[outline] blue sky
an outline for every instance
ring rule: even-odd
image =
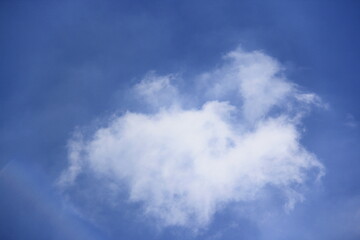
[[[0,102],[1,106],[0,125],[0,239],[239,239],[360,239],[359,95],[360,15],[358,1],[121,1],[76,1],[4,1],[0,2]]]

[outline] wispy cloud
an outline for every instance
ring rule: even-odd
[[[346,117],[345,121],[345,125],[351,128],[357,128],[359,124],[359,123],[355,118],[353,115],[349,114],[347,114]]]
[[[149,74],[135,86],[133,91],[144,103],[153,107],[153,113],[128,112],[109,121],[106,126],[97,129],[92,136],[85,138],[76,137],[69,142],[69,168],[61,175],[60,182],[65,188],[75,184],[77,176],[85,171],[98,177],[105,177],[128,186],[129,200],[142,203],[144,212],[158,220],[164,226],[174,225],[197,228],[205,226],[210,222],[215,212],[229,203],[254,201],[258,199],[264,189],[269,186],[279,189],[287,198],[284,203],[288,210],[304,198],[295,186],[302,185],[309,180],[315,171],[318,178],[324,174],[324,168],[314,155],[306,150],[300,143],[301,133],[300,129],[301,120],[311,105],[321,104],[320,98],[314,94],[301,92],[298,87],[287,79],[279,62],[260,51],[246,52],[238,49],[224,56],[222,65],[197,77],[198,84],[195,93],[203,100],[200,107],[195,103],[192,108],[183,104],[187,97],[172,82],[177,75],[158,76],[153,73]]]

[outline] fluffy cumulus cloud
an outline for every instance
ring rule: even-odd
[[[256,201],[267,187],[276,188],[287,196],[284,203],[288,210],[303,197],[296,186],[306,185],[311,180],[321,176],[324,170],[322,165],[313,154],[307,151],[300,142],[303,127],[300,122],[311,106],[321,104],[319,98],[315,94],[301,92],[297,85],[287,79],[279,62],[260,51],[248,52],[238,49],[224,56],[221,66],[195,77],[192,91],[197,97],[191,98],[173,83],[176,79],[176,75],[159,76],[153,73],[149,74],[131,90],[143,103],[151,107],[152,111],[140,112],[127,112],[110,120],[88,137],[77,137],[69,142],[69,168],[62,173],[60,183],[65,187],[70,187],[77,183],[77,177],[83,173],[106,178],[127,188],[130,201],[141,203],[144,213],[155,218],[164,226],[188,226],[196,228],[206,226],[211,220],[215,212],[230,203],[240,203]],[[188,104],[190,99],[199,99],[192,104]]]

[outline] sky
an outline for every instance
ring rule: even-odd
[[[237,239],[271,240],[292,239],[360,239],[360,114],[358,93],[360,70],[360,3],[356,1],[284,1],[232,1],[124,1],[71,0],[59,1],[4,1],[0,5],[0,239],[88,239],[93,240],[136,239],[228,240]]]

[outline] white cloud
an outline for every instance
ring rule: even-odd
[[[106,126],[98,129],[89,139],[69,141],[69,168],[61,175],[60,182],[67,188],[76,183],[76,177],[83,171],[89,171],[97,176],[102,176],[127,185],[129,190],[129,199],[134,202],[141,202],[145,213],[160,221],[163,226],[173,225],[197,228],[206,226],[216,212],[228,203],[253,201],[258,199],[264,189],[268,186],[276,187],[289,197],[285,204],[288,210],[293,208],[296,202],[304,200],[302,194],[295,189],[295,185],[305,184],[309,177],[309,172],[317,171],[320,177],[323,173],[323,165],[300,144],[301,133],[298,129],[304,107],[315,102],[318,98],[314,93],[300,93],[295,84],[288,81],[282,71],[282,67],[277,61],[261,52],[245,52],[239,49],[228,54],[223,65],[198,77],[203,84],[197,94],[202,95],[205,100],[200,108],[186,108],[181,104],[183,96],[171,82],[173,76],[157,76],[153,73],[146,76],[144,80],[135,86],[135,92],[146,102],[158,110],[151,114],[128,112],[108,122]]]
[[[286,80],[282,73],[282,67],[276,60],[258,51],[252,52],[245,52],[240,49],[229,53],[224,58],[229,63],[211,72],[203,74],[203,79],[206,79],[206,83],[211,83],[214,85],[209,89],[209,93],[215,97],[227,98],[228,94],[235,91],[242,99],[244,118],[250,121],[255,121],[259,118],[263,117],[273,107],[284,103],[284,99],[290,95],[294,90],[294,85]]]
[[[153,72],[151,72],[146,75],[142,81],[134,86],[134,92],[139,98],[147,103],[154,108],[162,108],[167,107],[174,106],[179,104],[180,96],[179,96],[177,88],[172,85],[171,82],[175,77],[174,75],[158,76]]]

